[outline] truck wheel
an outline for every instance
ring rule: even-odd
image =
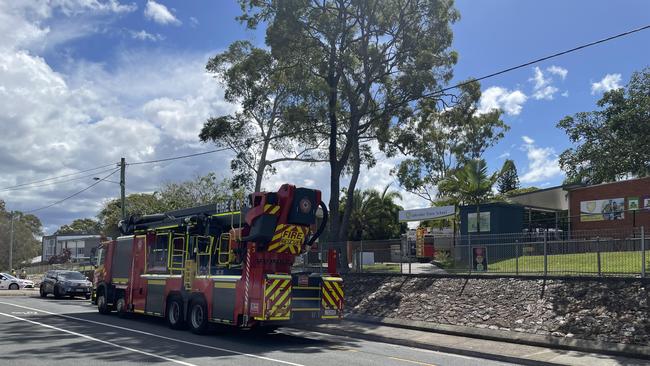
[[[62,295],[58,286],[55,286],[54,289],[54,296],[56,299],[60,299],[63,295]]]
[[[92,297],[91,296],[90,294],[85,294],[85,299],[88,300]]]
[[[208,322],[207,311],[207,307],[203,299],[194,300],[191,304],[189,315],[189,323],[190,329],[193,333],[198,334],[204,334],[207,330]]]
[[[119,317],[125,317],[127,314],[126,304],[125,300],[123,296],[120,296],[117,300],[115,304],[115,308]]]
[[[12,290],[17,290],[19,289],[19,285],[15,283],[11,283],[13,284],[10,284],[9,289]]]
[[[39,291],[40,297],[46,298],[47,294],[44,289],[44,285],[41,285]]]
[[[166,313],[166,317],[167,323],[171,329],[183,329],[185,326],[185,321],[183,318],[183,304],[182,300],[177,297],[169,299],[167,303]]]
[[[109,314],[110,312],[110,308],[109,308],[107,303],[107,299],[103,291],[97,294],[97,302],[98,312],[101,314]]]

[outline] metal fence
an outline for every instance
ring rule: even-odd
[[[294,271],[326,272],[327,268],[327,250],[334,247],[339,253],[339,261],[344,250],[347,254],[348,268],[351,273],[455,274],[485,274],[552,276],[612,276],[645,277],[650,259],[643,226],[629,229],[574,231],[570,232],[554,231],[538,231],[503,234],[457,235],[433,235],[433,257],[418,257],[414,246],[404,238],[398,239],[328,243],[319,243],[317,250],[308,252],[298,257]],[[24,268],[29,276],[37,276],[53,269],[60,269],[85,271],[94,269],[90,262],[84,261],[76,263],[34,265]],[[338,262],[339,268],[345,264]]]
[[[645,277],[650,257],[643,227],[625,229],[563,232],[559,231],[540,231],[503,234],[443,235],[434,237],[434,257],[418,257],[413,247],[403,239],[333,243],[321,243],[319,252],[304,255],[303,267],[318,270],[326,267],[327,248],[336,248],[338,252],[346,251],[348,255],[348,266],[351,273],[461,274],[486,274],[553,276],[610,276]]]

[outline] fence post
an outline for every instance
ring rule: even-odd
[[[544,233],[543,241],[543,245],[544,259],[543,257],[544,263],[544,277],[548,276],[547,275],[548,269],[548,258],[547,247],[547,243],[546,230]]]
[[[599,277],[602,276],[601,261],[601,257],[600,244],[599,237],[596,238],[597,259],[598,275]]]
[[[519,275],[519,244],[517,239],[515,242],[516,266],[516,275]]]
[[[641,277],[643,278],[645,277],[646,267],[645,237],[644,232],[644,226],[641,226],[641,261],[642,259],[641,266]]]
[[[472,259],[471,242],[471,235],[469,232],[469,228],[468,231],[467,236],[468,256],[468,273],[472,274],[471,273],[471,271],[473,263]]]
[[[403,274],[403,267],[404,253],[403,251],[404,247],[401,242],[400,245],[400,253],[399,257],[400,265],[400,274]],[[406,243],[408,246],[408,239],[406,239]]]

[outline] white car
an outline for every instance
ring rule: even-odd
[[[30,288],[34,288],[34,282],[29,280],[21,279],[15,277],[7,273],[0,273],[0,278],[2,282],[0,285],[0,289],[9,289]],[[13,285],[18,283],[18,287],[14,286]],[[5,283],[3,282],[7,282],[5,288]]]
[[[8,277],[4,274],[0,274],[0,289],[18,290],[20,288],[20,284],[17,279],[16,279],[12,277]]]

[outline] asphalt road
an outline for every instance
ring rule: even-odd
[[[187,331],[177,331],[169,329],[162,319],[143,316],[135,316],[123,319],[114,315],[102,315],[86,300],[21,297],[0,297],[0,365],[28,366],[33,365],[110,365],[114,366],[147,364],[164,365],[246,365],[336,366],[375,365],[419,366],[440,365],[508,365],[505,363],[357,339],[289,329],[283,329],[271,335],[255,335],[245,331],[215,330],[204,336],[195,335]]]

